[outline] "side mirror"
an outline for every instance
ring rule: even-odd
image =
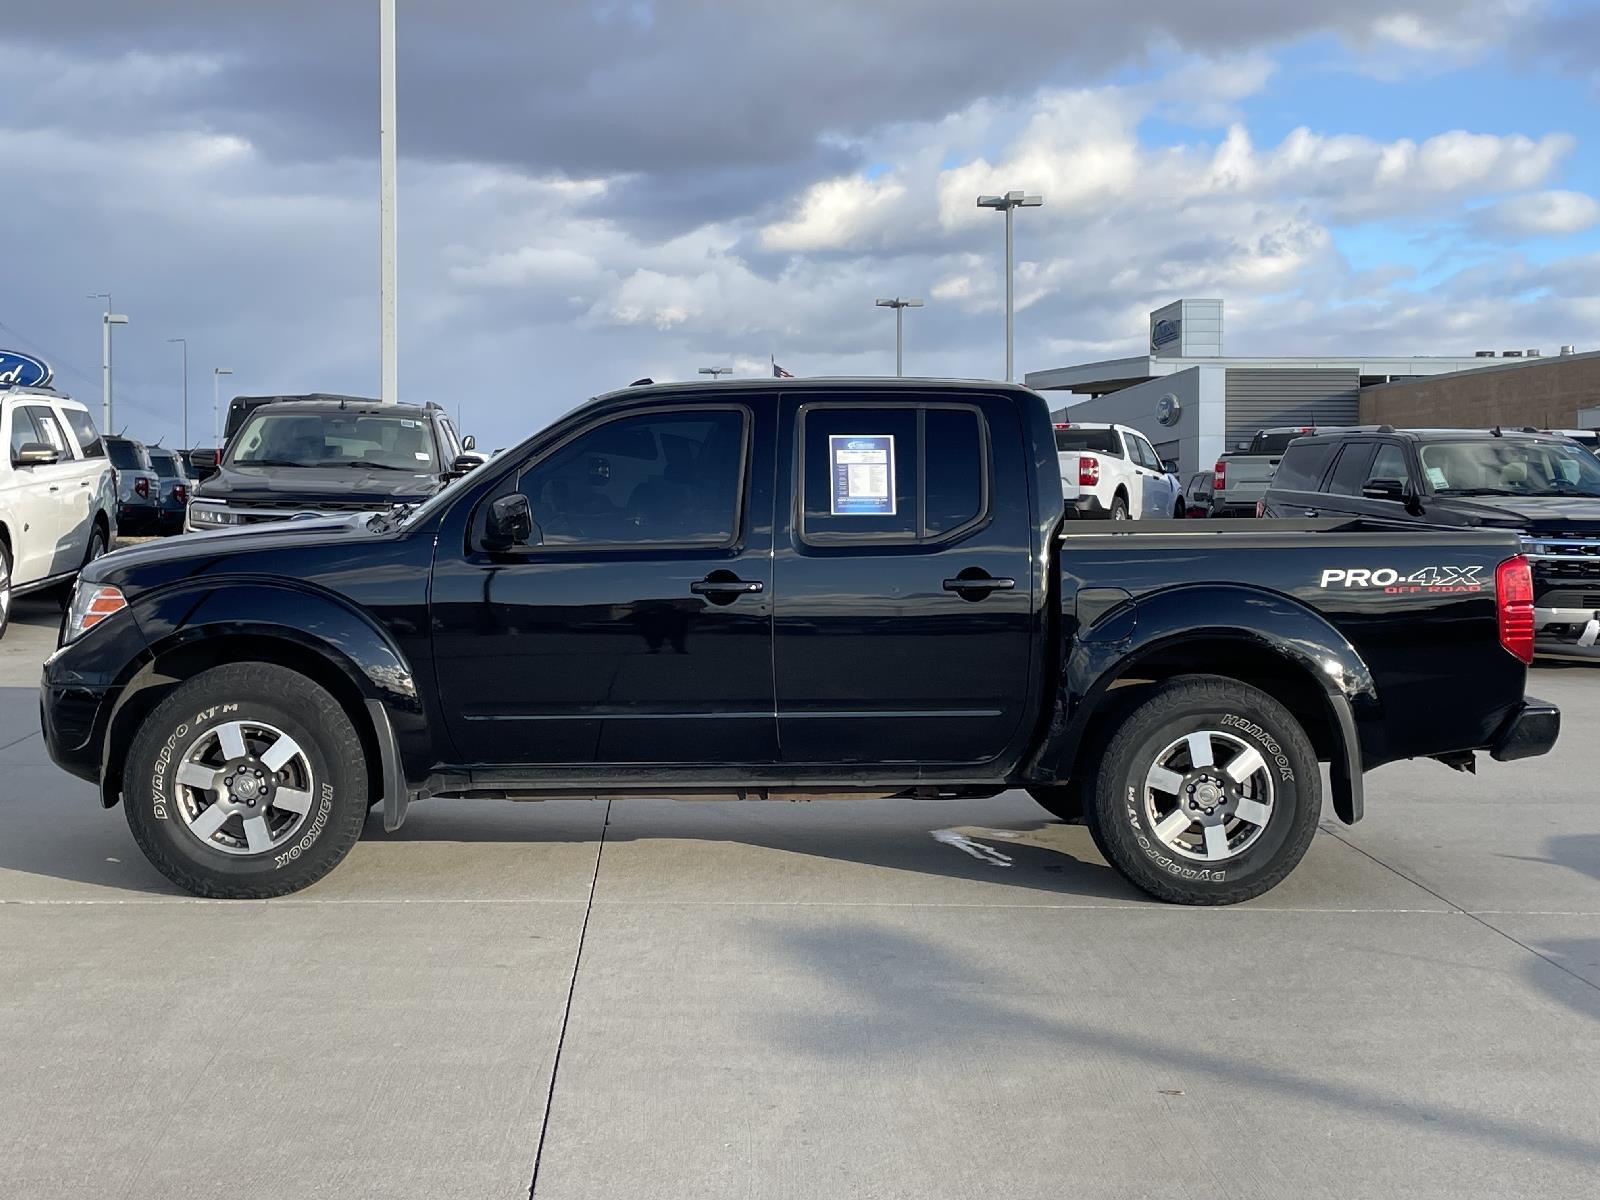
[[[471,451],[475,449],[476,443],[473,435],[465,435],[462,439],[462,448],[466,451]]]
[[[1402,503],[1405,499],[1405,486],[1402,481],[1394,479],[1374,479],[1366,482],[1362,489],[1362,496],[1370,499]]]
[[[1179,465],[1176,459],[1162,459],[1162,464],[1163,468],[1167,474],[1175,476],[1179,475]]]
[[[518,492],[496,498],[491,503],[487,519],[486,534],[491,542],[502,547],[532,544],[535,525],[527,496]]]
[[[21,445],[12,455],[12,463],[14,467],[33,467],[53,464],[59,461],[60,453],[56,448],[45,443],[32,442]]]
[[[464,453],[457,456],[451,463],[450,472],[456,475],[463,475],[480,466],[486,461],[481,455],[470,453]]]

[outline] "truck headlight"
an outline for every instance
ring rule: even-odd
[[[88,584],[80,580],[75,583],[66,626],[65,640],[71,642],[99,623],[127,606],[125,598],[119,589],[113,586]]]
[[[196,500],[191,502],[188,508],[188,518],[191,525],[198,527],[224,527],[243,523],[243,515],[229,510],[222,502]]]

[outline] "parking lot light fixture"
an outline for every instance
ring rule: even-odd
[[[103,431],[108,434],[112,433],[113,397],[112,368],[112,326],[129,324],[129,319],[126,315],[113,313],[110,293],[91,294],[88,298],[103,299],[106,305],[102,318],[102,376],[103,398]]]
[[[213,372],[213,445],[217,452],[220,463],[221,443],[220,426],[218,421],[219,405],[220,379],[221,375],[231,375],[235,372],[229,368],[214,367]]]
[[[724,375],[731,375],[733,370],[731,366],[725,367],[702,367],[697,370],[699,374],[712,376],[714,383],[718,377]]]
[[[923,299],[894,297],[896,298],[877,298],[874,304],[879,307],[887,307],[895,310],[896,324],[895,344],[896,348],[896,377],[903,376],[903,309],[908,308],[919,308],[925,305]]]
[[[1021,191],[1014,190],[1001,195],[978,196],[977,207],[1003,211],[1005,215],[1005,313],[1006,379],[1009,383],[1014,377],[1013,331],[1014,316],[1013,289],[1014,270],[1013,265],[1013,210],[1019,207],[1040,207],[1043,202],[1042,196],[1025,194]]]

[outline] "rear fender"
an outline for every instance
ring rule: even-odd
[[[1281,594],[1239,585],[1205,584],[1170,588],[1110,606],[1079,632],[1066,655],[1048,734],[1025,774],[1040,783],[1065,781],[1074,771],[1092,721],[1115,704],[1114,688],[1121,682],[1198,672],[1230,676],[1227,651],[1235,647],[1240,661],[1273,662],[1297,674],[1322,700],[1335,811],[1344,823],[1354,823],[1363,814],[1362,761],[1356,718],[1376,713],[1377,697],[1370,669],[1347,638],[1316,611]]]

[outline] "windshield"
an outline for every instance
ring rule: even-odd
[[[269,409],[253,414],[229,448],[226,461],[231,465],[309,468],[357,467],[375,470],[396,470],[422,474],[437,471],[433,441],[425,418],[337,412],[274,412]]]
[[[1118,456],[1122,453],[1115,430],[1108,429],[1056,428],[1055,434],[1057,452],[1087,451]]]
[[[1470,441],[1428,443],[1419,449],[1421,464],[1431,486],[1442,494],[1477,495],[1600,495],[1600,462],[1575,444],[1553,441],[1515,441],[1496,438]]]

